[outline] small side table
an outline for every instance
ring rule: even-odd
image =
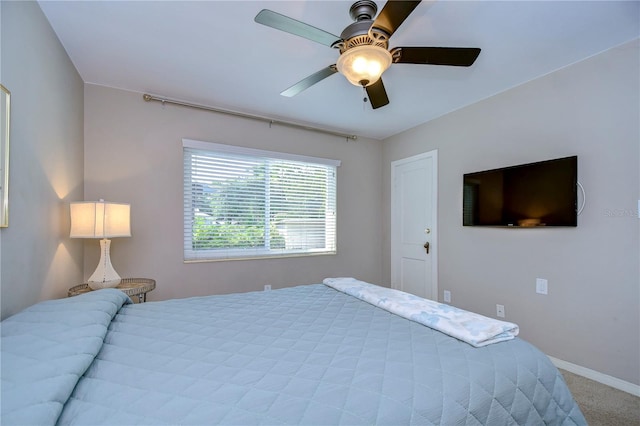
[[[146,294],[155,289],[156,283],[154,279],[144,278],[124,278],[119,285],[115,288],[122,291],[129,296],[137,296],[139,303],[146,302]],[[87,292],[94,291],[88,286],[87,282],[70,288],[68,291],[68,297],[76,296]]]

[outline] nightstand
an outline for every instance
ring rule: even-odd
[[[156,283],[154,279],[144,278],[123,278],[120,284],[115,288],[122,291],[129,296],[137,296],[139,303],[146,302],[146,294],[155,289]],[[93,291],[88,285],[87,282],[73,287],[68,290],[68,295],[69,297]]]

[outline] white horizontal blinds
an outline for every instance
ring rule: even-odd
[[[270,239],[272,249],[289,251],[301,250],[309,252],[316,251],[335,251],[335,198],[334,194],[335,182],[335,170],[329,166],[299,163],[278,160],[270,162],[269,184],[270,190],[270,230],[274,231]]]
[[[309,254],[316,253],[334,253],[336,248],[336,165],[299,161],[296,155],[294,160],[264,155],[265,151],[246,150],[245,155],[240,148],[209,144],[217,150],[201,149],[202,143],[191,143],[185,140],[184,153],[184,242],[185,260],[220,259]],[[287,157],[280,153],[274,153],[281,157]]]

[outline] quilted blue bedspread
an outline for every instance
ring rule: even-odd
[[[478,348],[320,284],[269,291],[132,304],[118,290],[102,290],[67,299],[40,303],[2,322],[2,424],[147,425],[175,424],[186,425],[348,425],[583,425],[587,424],[559,373],[546,356],[530,344],[518,338]]]

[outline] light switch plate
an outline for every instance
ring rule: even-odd
[[[537,278],[536,281],[536,293],[545,295],[548,294],[548,281],[545,279],[541,278]]]

